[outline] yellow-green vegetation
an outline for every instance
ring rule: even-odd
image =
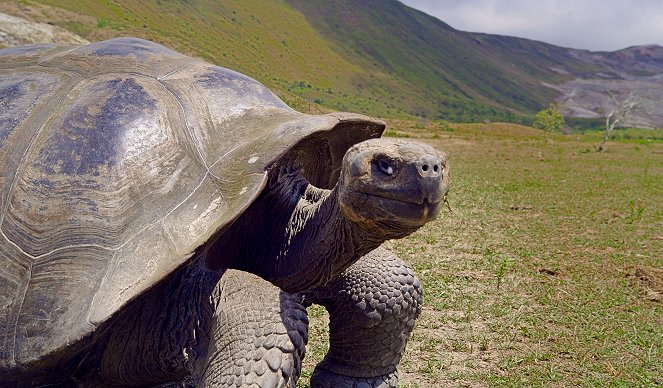
[[[423,117],[461,122],[503,121],[528,122],[533,114],[554,99],[558,93],[541,82],[557,83],[574,78],[571,74],[611,73],[601,64],[590,65],[576,58],[566,49],[534,41],[458,31],[436,19],[394,0],[359,2],[348,0],[223,0],[145,0],[0,0],[0,11],[36,21],[55,24],[92,41],[121,36],[133,36],[151,39],[177,50],[244,73],[262,82],[296,109],[307,109],[322,106],[329,109],[357,111],[383,117]]]
[[[304,16],[280,1],[245,0],[241,1],[222,1],[204,0],[189,2],[170,0],[143,1],[123,0],[113,1],[79,0],[25,0],[20,3],[0,1],[0,10],[42,22],[49,22],[74,32],[91,41],[123,36],[134,36],[156,41],[176,50],[243,73],[255,78],[269,87],[294,108],[307,111],[312,103],[344,97],[333,88],[337,85],[352,85],[352,79],[361,69],[330,48],[329,44],[309,25]],[[355,93],[346,89],[345,93]],[[357,100],[365,98],[358,95]]]
[[[532,125],[536,128],[541,129],[548,135],[555,131],[559,131],[563,128],[564,124],[564,116],[560,111],[558,105],[552,102],[547,109],[542,110],[537,113],[534,120]]]
[[[440,218],[406,239],[389,243],[390,247],[415,268],[425,287],[424,307],[400,367],[402,387],[481,386],[591,386],[654,387],[663,385],[663,154],[663,131],[619,130],[605,153],[594,152],[602,134],[576,135],[555,134],[546,142],[542,132],[531,128],[507,124],[480,124],[464,125],[392,121],[390,133],[420,139],[450,153],[452,181],[451,214],[441,214]],[[313,309],[311,314],[312,328],[304,374],[299,386],[305,387],[316,362],[323,356],[326,345],[323,310]]]

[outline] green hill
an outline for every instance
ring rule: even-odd
[[[379,71],[387,75],[386,82],[380,82],[389,94],[405,96],[401,105],[409,113],[466,121],[484,118],[515,118],[506,115],[531,113],[553,98],[555,93],[538,86],[538,80],[526,73],[512,68],[474,41],[469,34],[457,31],[440,21],[395,1],[382,1],[378,2],[333,0],[329,1],[289,0],[290,4],[301,11],[323,36],[334,42],[336,47],[368,70]],[[369,76],[360,81],[372,86],[374,79]]]
[[[355,73],[360,72],[360,68],[332,50],[322,37],[307,22],[303,15],[281,2],[248,0],[219,2],[210,0],[192,1],[159,0],[147,2],[129,0],[111,1],[71,0],[58,1],[40,0],[36,1],[22,1],[19,5],[6,3],[0,11],[17,14],[32,20],[52,23],[74,32],[91,41],[120,36],[134,36],[150,39],[191,55],[203,58],[213,63],[240,71],[257,79],[274,89],[288,102],[295,105],[305,103],[287,90],[304,81],[329,89],[333,85],[347,85]]]
[[[130,35],[154,40],[178,50],[242,72],[264,83],[297,109],[310,110],[321,108],[356,111],[384,117],[421,117],[454,121],[473,121],[492,120],[523,122],[559,95],[560,91],[543,84],[558,84],[576,77],[600,73],[605,77],[612,78],[610,66],[574,54],[571,50],[525,39],[458,31],[441,21],[394,0],[290,0],[276,1],[254,0],[231,1],[195,0],[157,0],[148,2],[128,0],[25,0],[0,3],[0,11],[60,26],[91,40]]]

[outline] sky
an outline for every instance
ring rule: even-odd
[[[663,0],[399,0],[407,5],[425,12],[462,31],[480,32],[521,37],[542,41],[563,47],[585,49],[595,51],[612,51],[636,45],[653,44],[663,45]]]

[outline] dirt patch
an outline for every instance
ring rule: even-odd
[[[466,378],[478,368],[486,372],[490,370],[494,373],[499,373],[494,362],[500,357],[500,350],[493,346],[496,339],[482,320],[469,316],[468,311],[438,311],[425,307],[421,317],[406,350],[405,361],[399,367],[400,383],[405,386],[429,387],[452,386],[469,386],[478,387],[485,386]]]
[[[635,266],[630,273],[631,278],[635,285],[641,289],[643,297],[648,300],[656,302],[663,302],[663,269],[644,266]]]

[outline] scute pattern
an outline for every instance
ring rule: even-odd
[[[3,217],[7,193],[19,162],[25,149],[36,132],[43,119],[32,117],[32,113],[39,110],[52,97],[65,81],[65,77],[33,71],[20,71],[4,72],[0,71],[0,221]]]
[[[122,77],[104,77],[82,82],[69,94],[59,110],[46,121],[25,158],[23,168],[17,175],[2,228],[3,232],[26,252],[36,257],[67,246],[84,245],[96,245],[115,250],[139,230],[163,216],[164,209],[148,206],[158,199],[173,206],[183,200],[202,177],[205,168],[196,164],[195,152],[189,145],[183,119],[169,108],[176,103],[157,81],[146,78]]]
[[[98,42],[83,46],[74,50],[73,55],[80,55],[86,57],[120,57],[142,61],[153,59],[157,56],[163,60],[184,58],[185,56],[175,51],[163,46],[155,44],[151,42],[136,38],[121,38],[102,42]]]
[[[16,59],[18,57],[33,56],[37,58],[41,57],[44,53],[60,46],[50,43],[46,43],[44,44],[37,44],[22,46],[5,48],[0,50],[0,54],[5,58],[13,57],[11,59]],[[2,61],[1,63],[6,61]]]
[[[82,310],[82,315],[87,316],[89,321],[96,325],[103,323],[110,316],[134,296],[139,294],[162,279],[182,263],[183,257],[175,253],[176,248],[173,243],[164,232],[162,224],[156,223],[136,232],[135,236],[120,247],[108,261],[105,276],[97,282],[98,288],[88,309]]]
[[[92,331],[95,327],[79,312],[87,310],[99,282],[105,271],[105,266],[113,252],[95,247],[78,247],[52,253],[31,267],[30,287],[25,288],[25,293],[18,317],[17,326],[20,330],[15,330],[15,339],[16,359],[23,363],[27,363],[38,360],[39,356],[60,349],[62,342],[75,343],[86,333]]]
[[[46,57],[76,46],[71,46],[51,44],[35,44],[26,46],[5,48],[0,50],[0,69],[11,69],[24,68],[33,65],[37,65],[39,61]]]
[[[235,180],[217,178],[210,174],[206,175],[202,182],[190,196],[164,218],[163,223],[166,232],[176,247],[178,254],[184,255],[190,253],[190,246],[200,246],[207,240],[210,227],[219,228],[228,223],[244,209],[244,204],[252,201],[255,194],[261,190],[265,182],[265,173],[256,173],[252,174],[238,174]]]
[[[133,149],[146,143],[164,142],[164,134],[160,131],[153,133],[148,128],[158,126],[157,113],[157,101],[133,78],[115,78],[90,85],[63,114],[62,130],[50,131],[47,143],[48,151],[40,156],[43,160],[37,160],[45,166],[44,173],[51,175],[56,174],[75,175],[101,175],[103,171],[115,169],[124,159],[126,154],[138,152]]]
[[[134,73],[158,78],[187,65],[187,64],[199,61],[152,42],[136,38],[119,38],[105,41],[92,43],[88,45],[79,46],[61,53],[42,58],[39,62],[42,65],[75,72],[86,77],[108,73],[115,71],[119,73]]]
[[[18,316],[24,297],[25,284],[31,273],[31,262],[30,258],[1,236],[0,245],[0,363],[0,369],[5,368],[9,368],[14,366],[15,350],[14,346]]]
[[[302,115],[290,109],[271,92],[258,82],[234,71],[202,63],[169,74],[160,81],[177,97],[186,113],[187,123],[193,138],[200,150],[202,158],[207,166],[211,166],[243,144],[253,144],[256,139],[272,133],[268,130],[288,119],[300,119]],[[246,130],[236,130],[241,126]],[[197,93],[192,93],[193,88]]]

